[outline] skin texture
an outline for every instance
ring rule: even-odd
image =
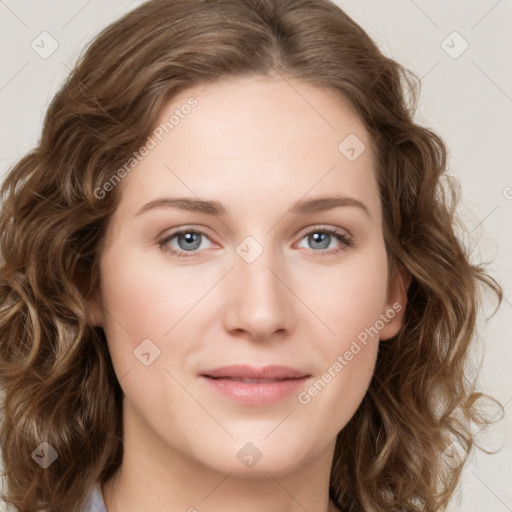
[[[102,487],[108,512],[157,511],[335,511],[328,497],[328,483],[336,436],[356,411],[367,390],[375,364],[379,340],[387,340],[400,330],[406,298],[401,278],[388,275],[388,261],[382,233],[382,214],[368,133],[357,116],[332,92],[299,82],[275,77],[243,77],[197,86],[181,93],[162,111],[160,121],[165,121],[192,95],[199,103],[120,183],[122,199],[108,227],[109,241],[101,257],[101,288],[89,306],[91,323],[104,328],[116,373],[124,393],[124,458],[119,473]],[[206,369],[232,364],[287,365],[313,375],[307,389],[350,348],[356,337],[394,307],[395,314],[373,338],[305,405],[294,395],[268,405],[240,405],[211,389],[197,374]],[[228,211],[223,217],[162,206],[136,215],[140,208],[154,199],[173,196],[220,201]],[[369,215],[355,205],[304,214],[286,213],[295,202],[335,194],[352,197],[366,204]],[[180,228],[203,232],[200,248],[190,257],[179,258],[164,250],[171,248],[185,252],[191,243],[175,237],[162,246],[158,243]],[[336,228],[353,242],[349,248],[332,235],[327,250],[341,249],[338,254],[323,255],[309,233],[325,233],[321,228]],[[367,148],[352,162],[337,147],[350,134],[356,134]],[[138,345],[149,337],[161,353],[148,367],[133,355]],[[247,468],[236,455],[248,441],[257,447],[262,459]],[[242,246],[254,255],[258,245],[244,245],[248,236],[255,238],[264,251],[250,264],[236,252]]]

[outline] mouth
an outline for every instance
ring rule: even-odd
[[[199,377],[208,384],[211,388],[234,402],[247,405],[263,405],[281,401],[298,391],[312,375],[287,366],[275,366],[255,367],[248,365],[232,365],[200,372]]]

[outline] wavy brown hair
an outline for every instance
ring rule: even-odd
[[[337,439],[330,480],[330,496],[340,509],[350,511],[442,511],[456,488],[465,459],[456,467],[446,463],[442,451],[455,439],[468,454],[474,444],[472,423],[483,428],[490,421],[476,404],[482,396],[467,368],[483,291],[493,291],[501,302],[501,287],[482,266],[470,263],[470,251],[454,233],[463,228],[454,211],[459,198],[459,184],[446,176],[447,149],[438,135],[413,121],[420,83],[416,76],[382,53],[361,27],[329,0],[151,0],[103,30],[85,51],[48,108],[39,144],[9,171],[1,188],[0,249],[3,261],[0,271],[0,386],[4,402],[0,438],[5,474],[4,500],[22,511],[76,511],[96,481],[104,482],[117,471],[122,459],[122,392],[112,366],[103,329],[88,325],[85,300],[99,287],[98,265],[108,222],[120,199],[116,189],[100,198],[97,192],[149,136],[163,107],[181,90],[222,77],[265,75],[300,80],[340,94],[363,120],[376,151],[376,176],[380,190],[385,244],[391,264],[405,269],[411,276],[403,327],[396,337],[380,345],[374,377],[360,407]],[[59,455],[46,470],[36,464],[30,454],[45,440]]]

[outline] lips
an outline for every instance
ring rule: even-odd
[[[259,368],[248,365],[232,365],[205,371],[200,374],[204,376],[218,379],[219,378],[241,381],[266,382],[271,382],[289,379],[299,379],[309,376],[308,374],[287,366],[268,366]]]
[[[312,375],[287,366],[267,366],[258,368],[248,365],[231,365],[201,372],[199,376],[209,387],[222,395],[237,403],[247,405],[263,405],[281,401],[299,390]]]

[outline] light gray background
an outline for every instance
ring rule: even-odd
[[[377,0],[337,0],[338,4],[365,29],[387,54],[415,72],[422,80],[422,95],[417,119],[435,130],[446,140],[450,151],[449,172],[461,180],[463,202],[458,209],[471,233],[469,241],[474,248],[474,260],[491,262],[489,266],[504,288],[505,300],[498,313],[482,325],[481,341],[476,347],[476,355],[485,355],[481,377],[481,386],[505,405],[505,418],[487,435],[477,437],[494,449],[501,448],[499,453],[491,456],[477,450],[464,472],[463,480],[451,510],[504,512],[512,510],[512,489],[510,479],[512,460],[510,415],[512,411],[511,277],[512,219],[511,127],[512,123],[512,0],[450,1],[393,0],[384,2]],[[96,0],[0,0],[0,177],[38,141],[44,113],[49,102],[72,67],[79,52],[99,30],[142,2],[117,0],[102,1]],[[58,49],[44,60],[30,46],[44,30],[58,42]],[[489,303],[486,317],[494,309]],[[458,57],[465,44],[470,46]],[[462,37],[451,35],[455,30]]]

